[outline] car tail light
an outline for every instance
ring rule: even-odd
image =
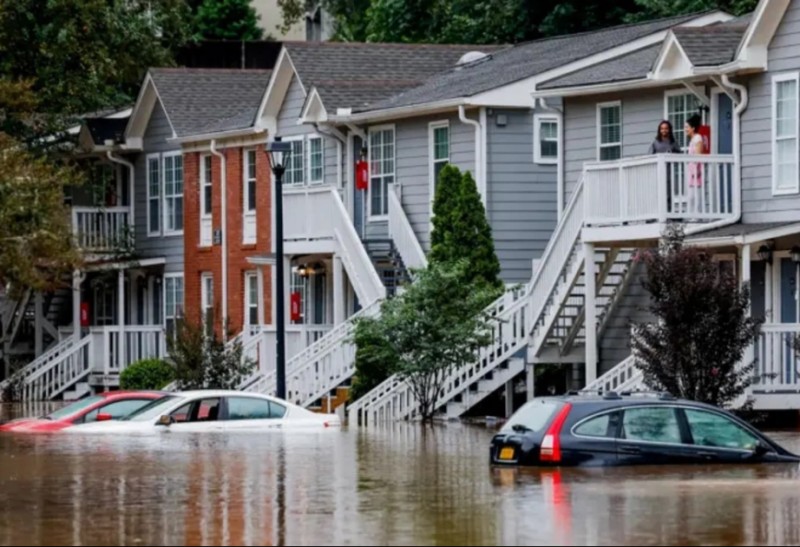
[[[557,462],[561,462],[560,437],[561,430],[571,409],[571,404],[565,404],[551,424],[544,436],[540,450],[540,461]]]

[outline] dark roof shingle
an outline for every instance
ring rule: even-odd
[[[747,26],[738,22],[734,25],[714,25],[698,28],[676,28],[674,33],[681,46],[694,66],[715,66],[725,64],[733,61],[740,42],[746,30]]]
[[[154,68],[150,73],[166,113],[178,137],[247,128],[253,124],[270,76],[271,70],[235,69]]]
[[[542,39],[503,49],[490,54],[488,58],[460,67],[450,67],[449,71],[431,78],[424,84],[380,102],[371,104],[367,111],[420,104],[474,95],[533,76],[554,68],[621,45],[656,32],[662,31],[689,21],[702,14],[695,13],[634,24],[623,25],[594,31]],[[472,47],[481,51],[481,45]]]
[[[661,43],[589,67],[546,82],[536,86],[540,90],[569,87],[634,80],[644,78],[650,70],[660,51]]]

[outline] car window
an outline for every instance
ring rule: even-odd
[[[176,403],[178,403],[185,398],[175,395],[168,395],[152,401],[122,419],[126,421],[147,421],[161,416],[167,409],[172,407]]]
[[[178,408],[170,414],[176,423],[189,422],[217,421],[220,408],[220,398],[208,398],[206,399],[194,400]]]
[[[696,445],[746,450],[753,450],[758,442],[758,438],[753,434],[738,424],[726,417],[716,413],[693,409],[684,409],[695,446]]]
[[[272,418],[269,400],[247,397],[232,397],[228,399],[228,420],[241,420],[268,419]]]
[[[276,418],[283,418],[287,411],[286,407],[278,403],[274,402],[270,402],[270,417],[275,419]]]
[[[680,429],[675,408],[668,407],[645,407],[643,408],[629,408],[624,411],[621,438],[628,440],[666,443],[681,444],[681,439]]]
[[[548,424],[549,420],[561,403],[551,400],[534,400],[525,404],[513,414],[503,426],[500,431],[505,433],[514,431],[514,426],[522,426],[527,429],[536,432],[540,431]]]
[[[144,406],[150,403],[152,399],[128,399],[126,400],[116,401],[92,410],[83,417],[82,423],[89,423],[97,420],[97,415],[101,413],[111,415],[112,419],[117,420],[125,417]]]
[[[592,437],[614,437],[616,432],[616,425],[611,425],[619,422],[611,419],[616,414],[610,412],[589,419],[576,427],[574,433],[577,435]]]
[[[47,419],[56,420],[69,416],[79,411],[90,407],[91,406],[104,400],[104,397],[95,395],[74,402],[51,413],[46,416]]]

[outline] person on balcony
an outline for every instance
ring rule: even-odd
[[[703,163],[697,162],[689,162],[687,165],[687,183],[689,196],[689,213],[700,213],[704,209],[702,197],[703,187]],[[705,147],[703,139],[699,132],[699,129],[702,121],[699,115],[695,114],[688,119],[685,124],[685,130],[689,143],[687,151],[688,155],[700,155],[704,153]]]
[[[659,123],[657,134],[654,140],[651,144],[648,152],[649,154],[672,153],[682,153],[681,147],[677,142],[674,136],[672,125],[668,120],[664,120]]]

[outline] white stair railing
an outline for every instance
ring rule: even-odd
[[[12,382],[17,382],[24,383],[29,379],[37,375],[43,370],[51,367],[68,352],[74,345],[74,338],[70,337],[56,345],[13,374],[7,379],[0,383],[0,397],[2,393]]]
[[[636,390],[643,386],[643,375],[640,369],[635,366],[635,357],[631,355],[582,389],[583,392],[605,392],[614,391],[618,392]]]
[[[407,269],[424,269],[427,264],[427,259],[418,239],[402,206],[399,186],[391,183],[388,193],[388,211],[389,219],[388,223],[389,233]]]
[[[455,397],[469,389],[472,384],[502,364],[513,355],[531,343],[537,352],[558,314],[560,301],[568,296],[573,283],[582,268],[582,248],[580,244],[580,234],[583,224],[583,180],[577,187],[553,236],[550,240],[531,282],[519,296],[507,293],[490,305],[488,311],[502,321],[494,330],[492,342],[480,351],[475,361],[452,372],[445,381],[443,392],[437,402],[437,407],[444,406]],[[380,420],[399,420],[413,415],[418,410],[409,383],[394,375],[348,407],[348,420],[357,424],[359,419],[364,423]]]
[[[71,347],[34,373],[23,379],[21,387],[21,398],[28,401],[35,400],[39,401],[50,400],[57,396],[82,379],[88,376],[92,371],[92,350],[91,346],[92,336],[86,336],[79,342]]]

